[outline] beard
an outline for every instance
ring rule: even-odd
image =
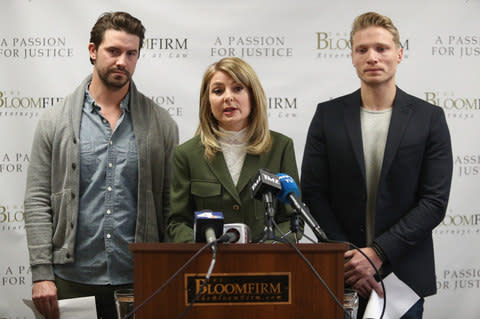
[[[126,84],[130,82],[131,78],[131,74],[128,70],[115,67],[116,68],[112,68],[105,70],[97,70],[99,77],[106,87],[113,89],[119,89],[123,88]],[[123,76],[114,73],[119,71],[121,72],[125,75]]]

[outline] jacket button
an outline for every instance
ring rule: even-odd
[[[74,137],[73,139],[73,143],[76,144],[77,142],[76,138]]]
[[[240,210],[240,206],[236,204],[234,205],[233,206],[233,210],[238,211]]]
[[[72,169],[75,170],[76,168],[76,163],[72,163]]]
[[[72,221],[70,225],[73,230],[74,227],[74,223]]]
[[[70,259],[70,254],[68,252],[66,255],[67,260],[68,259]]]
[[[75,199],[75,194],[73,193],[71,193],[71,198],[74,199]]]

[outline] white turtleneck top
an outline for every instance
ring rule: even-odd
[[[226,163],[226,164],[235,186],[237,184],[245,158],[246,152],[246,128],[239,131],[227,131],[221,128],[220,129],[222,132],[228,135],[223,137],[223,136],[219,138],[219,143],[221,147]]]

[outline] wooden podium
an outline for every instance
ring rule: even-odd
[[[247,244],[243,245],[221,244],[218,248],[216,263],[208,287],[204,288],[205,295],[201,301],[190,309],[184,318],[197,319],[261,319],[267,318],[344,319],[344,314],[314,274],[292,247],[284,244]],[[134,254],[134,279],[135,307],[143,302],[162,285],[191,257],[204,245],[200,244],[142,243],[129,246]],[[209,247],[203,252],[163,290],[134,314],[136,319],[150,319],[155,318],[176,319],[187,306],[187,280],[190,288],[199,286],[202,281],[198,279],[207,272],[212,254]],[[349,247],[345,244],[298,244],[299,248],[342,303],[344,290],[343,273],[344,253]],[[235,284],[229,281],[231,277],[248,281],[271,277],[283,280],[282,284],[274,282],[254,283]],[[247,296],[239,296],[239,292],[248,292]],[[280,287],[285,290],[279,297]],[[195,275],[199,276],[194,284]]]

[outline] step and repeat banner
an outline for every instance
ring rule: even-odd
[[[478,195],[480,175],[480,30],[480,0],[329,1],[249,0],[235,2],[215,0],[124,1],[44,0],[1,0],[0,7],[0,318],[30,319],[34,316],[21,300],[31,298],[31,280],[25,236],[23,201],[26,174],[35,126],[43,111],[72,91],[91,70],[87,47],[91,28],[100,14],[106,11],[126,11],[142,20],[147,30],[144,44],[134,77],[137,87],[169,112],[179,125],[181,142],[193,137],[198,121],[198,101],[201,78],[208,65],[226,56],[235,56],[245,59],[257,72],[267,93],[270,127],[294,139],[297,163],[300,167],[307,130],[318,102],[351,92],[360,86],[350,58],[349,35],[352,20],[365,11],[376,11],[391,17],[399,29],[405,54],[397,74],[398,85],[405,91],[444,108],[452,137],[454,156],[454,172],[451,196],[446,218],[434,231],[436,254],[438,295],[426,299],[425,318],[477,318],[480,311],[480,256],[477,252],[480,241],[480,199]]]

